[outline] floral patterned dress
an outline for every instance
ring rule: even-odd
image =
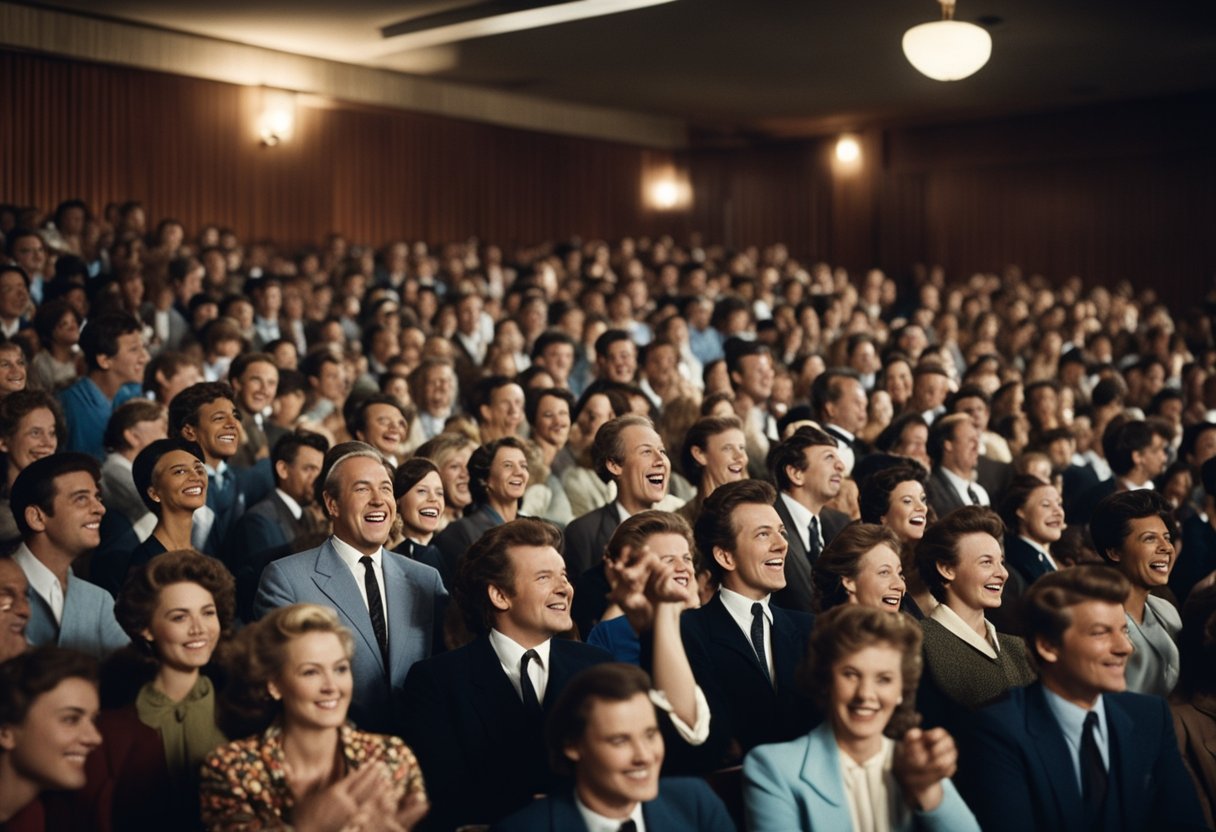
[[[200,796],[202,821],[205,828],[217,832],[255,832],[259,830],[278,829],[291,824],[295,798],[285,776],[282,728],[277,722],[260,735],[228,743],[208,756],[202,768]],[[362,732],[349,725],[340,729],[340,747],[348,773],[377,760],[386,763],[397,801],[416,794],[424,799],[425,793],[421,771],[412,752],[399,738]],[[344,832],[356,832],[360,827],[358,823],[345,827]]]

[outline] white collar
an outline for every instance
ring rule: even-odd
[[[493,627],[489,634],[490,644],[503,667],[513,668],[515,674],[518,675],[522,660],[527,649]],[[549,658],[552,639],[548,639],[532,648],[537,654],[542,668],[547,674],[549,667]]]
[[[965,494],[968,488],[972,488],[976,485],[972,480],[963,478],[956,473],[943,466],[939,466],[940,471],[945,475],[947,479],[954,488],[962,494]]]
[[[1151,479],[1147,480],[1142,484],[1136,484],[1120,476],[1119,481],[1127,491],[1148,490],[1154,490],[1154,485]]]
[[[845,438],[847,442],[851,444],[855,440],[855,435],[837,424],[831,423],[826,423],[825,427],[830,434],[837,434]]]
[[[752,606],[756,603],[760,603],[763,609],[763,613],[771,625],[773,618],[769,603],[771,596],[766,594],[763,599],[756,601],[723,586],[718,592],[723,604],[734,619],[744,627],[745,631],[750,628],[752,619]]]
[[[988,638],[983,638],[976,632],[954,611],[944,603],[939,603],[929,617],[940,624],[951,633],[992,659],[997,659],[1000,647],[995,626],[985,618],[984,622]]]
[[[883,736],[881,749],[875,755],[861,763],[856,762],[851,756],[837,745],[842,770],[847,773],[859,769],[870,771],[876,769],[884,771],[891,770],[893,766],[895,743],[893,739]]]
[[[66,596],[66,587],[60,586],[57,576],[33,554],[23,541],[14,552],[12,558],[24,571],[29,584],[49,605],[53,587],[57,587]]]
[[[1045,558],[1052,568],[1058,570],[1059,566],[1051,555],[1047,548],[1021,534],[1020,539]]]
[[[586,826],[587,832],[617,832],[625,821],[632,820],[636,826],[637,832],[645,832],[645,826],[641,802],[636,802],[634,808],[627,818],[615,819],[605,817],[596,813],[587,807],[580,798],[576,787],[574,791],[574,798],[576,807]]]
[[[297,521],[301,518],[303,510],[298,502],[280,488],[276,488],[276,495],[282,500]]]
[[[330,540],[336,552],[340,558],[352,571],[360,566],[360,560],[366,555],[335,535],[331,535]],[[383,552],[383,546],[371,555],[374,567],[381,567]]]
[[[797,528],[801,530],[808,527],[812,518],[819,516],[813,513],[803,504],[788,493],[783,491],[780,496],[789,511],[791,515],[791,519]],[[787,529],[787,535],[790,530]]]

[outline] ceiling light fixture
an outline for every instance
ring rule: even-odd
[[[942,8],[942,20],[915,26],[905,32],[902,42],[904,54],[912,65],[923,74],[935,80],[946,81],[960,80],[974,74],[988,62],[992,47],[991,37],[985,29],[974,24],[954,20],[955,0],[938,0]]]

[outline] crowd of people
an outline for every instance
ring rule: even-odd
[[[1143,830],[1212,828],[1216,788],[1216,342],[1207,305],[1171,311],[1150,290],[1003,272],[950,281],[940,269],[915,269],[902,280],[796,260],[782,245],[734,248],[664,237],[540,244],[510,252],[475,239],[440,247],[398,240],[375,250],[332,233],[319,247],[296,250],[148,215],[138,201],[92,208],[73,198],[51,211],[0,205],[0,830],[587,830]]]

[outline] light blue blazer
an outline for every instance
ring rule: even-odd
[[[752,832],[813,832],[840,832],[852,829],[852,821],[845,791],[837,747],[830,722],[825,722],[809,734],[789,742],[757,746],[746,756],[743,767],[744,795],[748,829]],[[944,800],[932,812],[914,812],[909,815],[909,823],[899,828],[899,832],[908,832],[914,828],[938,832],[981,832],[978,823],[950,780],[944,780]]]
[[[67,587],[64,597],[62,621],[57,626],[49,605],[31,586],[27,592],[30,608],[30,617],[26,629],[26,640],[33,646],[53,645],[78,650],[100,659],[129,643],[129,638],[119,625],[114,615],[114,598],[103,589],[82,579],[77,578],[69,570]]]
[[[401,689],[411,666],[441,648],[447,593],[437,569],[384,549],[382,565],[388,624],[389,668],[385,668],[367,608],[354,576],[333,547],[332,538],[319,547],[271,562],[263,571],[254,604],[254,617],[260,618],[273,609],[297,603],[317,604],[336,609],[343,624],[353,632],[355,648],[352,664],[354,687],[350,715],[359,729],[379,733],[398,733],[400,724],[398,712]]]

